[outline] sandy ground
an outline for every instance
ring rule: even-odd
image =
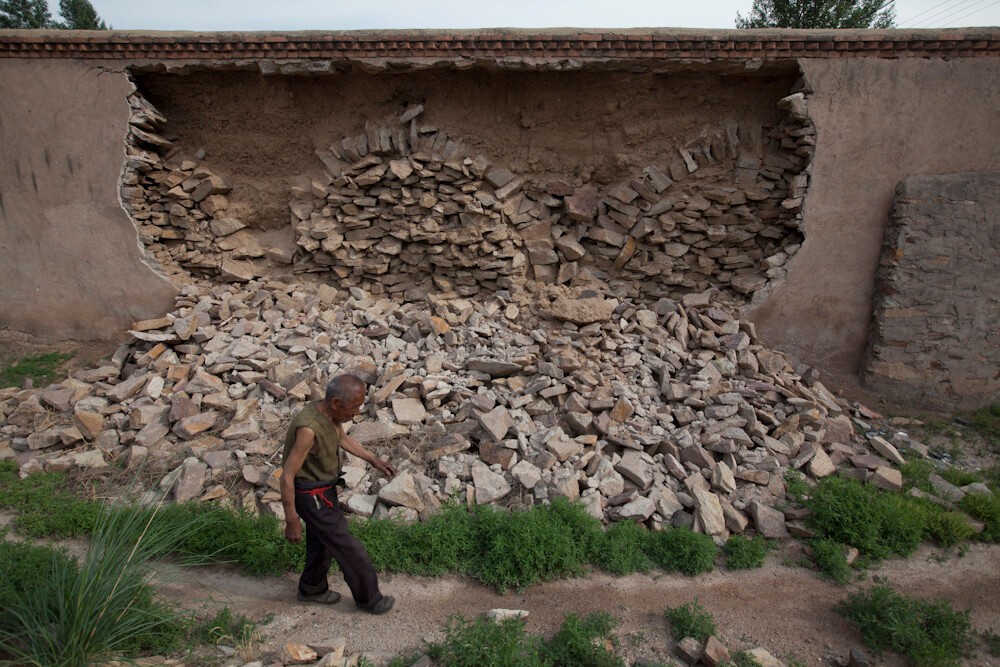
[[[164,596],[191,609],[208,612],[225,606],[257,620],[273,614],[273,619],[261,628],[263,638],[256,651],[261,655],[285,642],[310,643],[339,636],[346,637],[348,653],[364,653],[377,658],[418,650],[424,642],[438,639],[450,615],[459,614],[468,619],[496,607],[529,610],[528,631],[550,633],[557,629],[566,613],[584,614],[601,609],[610,612],[622,621],[616,632],[622,651],[629,659],[644,658],[670,663],[673,644],[663,610],[695,599],[714,616],[720,637],[731,650],[763,647],[777,657],[794,658],[808,666],[842,664],[851,647],[862,646],[861,635],[834,611],[834,605],[859,587],[883,581],[905,595],[929,598],[943,597],[958,609],[970,609],[976,630],[1000,629],[1000,546],[974,545],[964,557],[926,546],[909,559],[889,561],[860,575],[857,581],[844,589],[818,577],[813,571],[790,564],[791,553],[772,553],[762,569],[738,572],[720,570],[695,577],[661,574],[615,577],[599,574],[586,578],[551,582],[502,595],[473,581],[459,577],[429,578],[386,575],[381,588],[398,599],[395,610],[378,618],[359,612],[347,597],[334,606],[304,605],[294,600],[295,577],[249,578],[225,567],[169,569],[159,587]],[[982,646],[964,664],[987,667],[1000,665]],[[878,656],[872,663],[891,667],[908,664],[897,655]],[[346,588],[335,572],[330,579],[342,593]]]

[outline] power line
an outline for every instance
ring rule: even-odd
[[[958,4],[939,10],[908,26],[914,28],[924,25],[933,24],[945,16],[949,16],[954,13],[966,10],[989,0],[962,0]],[[972,1],[972,4],[967,4]]]
[[[961,8],[957,8],[943,13],[939,13],[933,18],[929,18],[922,22],[927,24],[927,28],[942,21],[946,21],[951,17],[964,11],[966,11],[990,1],[991,0],[977,0],[972,4]]]
[[[986,6],[968,13],[962,16],[952,20],[951,23],[956,23],[959,21],[963,20],[967,17],[985,10],[990,8],[996,5],[1000,4],[1000,0],[997,0],[992,3]],[[945,27],[945,25],[937,26],[938,27]]]
[[[943,0],[943,1],[922,12],[905,20],[898,21],[900,26],[910,23],[920,17],[942,6],[954,1],[955,0]],[[960,4],[969,0],[961,0]]]

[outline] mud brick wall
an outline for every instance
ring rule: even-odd
[[[865,381],[870,387],[915,407],[940,408],[957,405],[974,407],[1000,395],[1000,196],[1000,171],[933,176],[919,175],[907,178],[899,186],[877,276],[876,304]]]

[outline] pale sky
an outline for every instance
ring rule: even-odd
[[[737,12],[747,16],[754,0],[575,0],[493,0],[489,2],[470,0],[173,0],[167,2],[137,2],[133,0],[91,0],[99,15],[115,29],[130,30],[256,31],[391,29],[547,28],[564,27],[603,28],[733,28]],[[898,28],[935,28],[981,26],[1000,26],[1000,0],[896,0],[896,16]],[[50,0],[54,11],[59,2]]]

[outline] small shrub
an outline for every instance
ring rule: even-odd
[[[568,614],[558,632],[542,646],[540,664],[555,667],[624,667],[625,663],[605,646],[604,640],[610,637],[611,632],[617,625],[617,619],[605,612],[595,612],[581,619],[576,614]]]
[[[910,499],[850,480],[830,476],[819,482],[806,504],[811,512],[808,522],[820,536],[855,547],[866,557],[877,560],[894,555],[909,555],[920,545],[925,526],[925,512],[914,511],[914,502]]]
[[[979,539],[987,542],[996,543],[1000,542],[1000,494],[989,495],[977,493],[969,493],[959,503],[960,508],[974,518],[985,523],[985,528]]]
[[[741,536],[733,535],[727,541],[723,548],[727,567],[732,570],[751,569],[758,568],[763,565],[767,555],[771,548],[771,544],[765,539],[759,536],[751,539]]]
[[[648,555],[656,565],[667,571],[677,571],[691,575],[714,570],[714,559],[719,551],[710,536],[694,532],[686,528],[673,528],[650,534],[648,545],[649,550]]]
[[[996,402],[988,406],[980,409],[974,412],[971,416],[971,428],[980,435],[993,450],[996,453],[1000,444],[1000,402]]]
[[[612,574],[621,575],[637,572],[647,572],[653,567],[652,562],[646,553],[649,533],[644,527],[632,521],[622,521],[612,525],[605,531],[600,532],[593,540],[591,562],[597,567]]]
[[[670,622],[674,638],[678,640],[688,637],[693,637],[699,641],[704,642],[715,633],[715,626],[713,617],[695,600],[674,608],[668,608],[665,613],[668,621]]]
[[[829,539],[815,539],[810,541],[810,545],[813,551],[813,560],[820,571],[840,585],[844,585],[850,581],[851,575],[851,569],[845,557],[843,545]]]
[[[900,595],[887,586],[880,585],[854,594],[838,605],[837,610],[860,628],[867,645],[876,650],[889,649],[909,656],[918,667],[950,667],[960,665],[962,656],[966,655],[972,646],[973,634],[968,611],[957,612],[944,600],[929,602]]]

